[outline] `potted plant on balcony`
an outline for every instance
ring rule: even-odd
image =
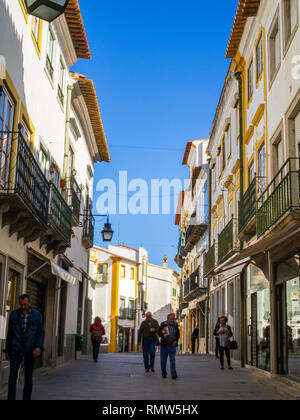
[[[50,173],[54,173],[58,171],[58,165],[53,161],[50,166]]]
[[[67,182],[68,181],[64,178],[62,178],[60,182],[60,186],[62,189],[66,188]]]

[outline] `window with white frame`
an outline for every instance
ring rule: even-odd
[[[65,71],[66,69],[63,61],[61,56],[59,64],[58,83],[58,96],[61,103],[64,104],[64,98],[65,80]]]
[[[284,0],[283,3],[283,23],[284,33],[283,31],[284,39],[284,44],[285,48],[288,46],[290,39],[293,34],[296,27],[298,23],[298,10],[299,0]]]
[[[39,157],[40,167],[42,171],[45,176],[46,177],[47,177],[48,171],[48,160],[49,158],[48,153],[45,148],[41,145],[40,146],[40,150]]]
[[[55,41],[55,37],[52,29],[50,25],[49,29],[48,36],[47,53],[46,60],[46,67],[49,74],[52,80],[53,80],[54,70],[54,59]]]
[[[263,70],[263,39],[262,35],[261,35],[256,47],[256,78],[258,82]]]
[[[23,120],[23,122],[21,124],[21,133],[29,148],[30,148],[31,144],[31,132],[25,120]]]
[[[277,14],[273,22],[269,35],[268,47],[269,51],[269,61],[270,59],[269,65],[270,81],[274,81],[273,80],[280,65],[280,42],[279,19],[279,15],[277,11]]]
[[[248,71],[248,101],[250,101],[253,95],[254,89],[253,71],[253,60],[252,60],[249,66]]]

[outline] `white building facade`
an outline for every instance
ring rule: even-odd
[[[0,48],[1,64],[0,87],[0,324],[0,337],[1,347],[5,346],[7,323],[10,312],[18,307],[18,295],[27,292],[32,298],[33,306],[43,314],[46,332],[45,351],[36,367],[56,365],[75,358],[77,348],[76,335],[85,333],[89,311],[88,289],[89,277],[88,272],[89,250],[93,245],[93,221],[91,215],[95,162],[110,160],[93,82],[80,75],[70,72],[70,67],[80,58],[90,59],[90,52],[77,0],[71,0],[65,13],[51,24],[28,15],[22,0],[0,0]],[[9,367],[3,359],[0,363],[0,386],[7,383]]]

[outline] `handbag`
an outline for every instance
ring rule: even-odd
[[[229,349],[232,350],[238,350],[238,345],[237,341],[233,340],[229,341]]]

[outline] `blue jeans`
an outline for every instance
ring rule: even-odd
[[[161,356],[161,368],[162,374],[163,376],[167,375],[167,361],[169,355],[170,360],[170,364],[171,376],[177,376],[175,359],[176,351],[177,347],[175,347],[171,345],[166,345],[168,346],[161,346],[160,354]]]
[[[154,368],[156,349],[155,350],[156,341],[154,340],[147,340],[143,339],[142,342],[143,355],[144,361],[144,365],[146,370],[152,369]],[[150,358],[150,364],[149,361],[149,356]]]
[[[23,400],[31,400],[32,388],[32,380],[34,365],[35,360],[32,354],[23,356],[21,355],[10,355],[10,372],[8,388],[8,400],[16,400],[16,388],[19,369],[23,358],[24,358],[25,377],[25,381],[23,393]]]
[[[99,340],[94,340],[96,341],[92,341],[93,349],[93,360],[96,361],[98,360],[98,358],[100,350],[101,341]]]

